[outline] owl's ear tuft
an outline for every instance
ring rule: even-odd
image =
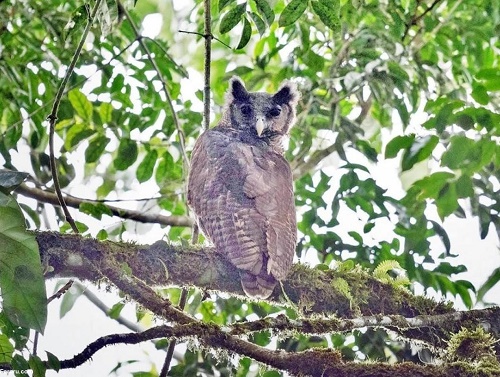
[[[245,87],[243,82],[239,77],[235,76],[233,76],[230,81],[230,85],[227,93],[228,99],[231,99],[240,102],[248,101],[249,97],[249,95]]]
[[[273,99],[278,105],[282,105],[287,103],[292,106],[295,106],[298,102],[300,98],[300,93],[297,89],[296,84],[290,81],[284,81],[277,93],[273,95]]]

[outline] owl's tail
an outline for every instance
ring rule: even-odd
[[[272,293],[275,287],[277,282],[275,278],[264,271],[261,271],[260,275],[255,275],[251,273],[246,271],[240,270],[240,274],[242,287],[244,291],[248,296],[257,298],[264,299],[268,298]]]

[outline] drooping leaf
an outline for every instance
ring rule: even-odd
[[[61,302],[59,309],[59,318],[63,318],[73,307],[78,298],[83,294],[83,290],[81,288],[79,284],[73,284],[70,289],[66,291],[62,297]],[[68,282],[66,281],[61,281],[55,288],[58,289]]]
[[[110,318],[115,319],[116,319],[119,317],[121,312],[125,305],[125,303],[123,302],[119,302],[115,304],[109,309],[109,310],[107,314]]]
[[[218,3],[218,9],[220,13],[229,3],[236,1],[234,0],[219,0]]]
[[[0,169],[0,191],[7,195],[11,191],[18,187],[18,186],[24,182],[24,180],[30,175],[27,173],[2,169]]]
[[[274,21],[275,16],[274,12],[270,6],[268,2],[268,0],[255,0],[256,5],[259,12],[264,18],[268,26],[270,26]]]
[[[45,377],[46,373],[46,369],[47,369],[44,363],[39,356],[35,355],[30,355],[29,361],[28,362],[30,367],[33,372],[33,377]]]
[[[322,22],[329,28],[334,31],[338,31],[340,24],[340,0],[320,0],[318,1],[312,1],[311,4],[314,11],[319,17]],[[304,3],[308,3],[305,0]]]
[[[403,171],[411,169],[415,164],[424,160],[428,158],[432,153],[439,141],[438,137],[434,135],[430,135],[420,138],[416,138],[413,142],[411,146],[407,149],[403,155],[402,162],[402,167]]]
[[[295,23],[304,12],[306,10],[308,2],[307,0],[292,0],[284,9],[280,16],[279,21],[279,27],[285,27]]]
[[[259,15],[253,12],[250,12],[250,15],[261,37],[265,32],[266,30],[266,25],[265,23]]]
[[[473,86],[473,91],[472,89],[471,95],[476,102],[482,105],[486,105],[489,103],[490,99],[488,92],[484,86],[479,84]]]
[[[219,26],[219,31],[221,34],[225,34],[234,28],[241,20],[242,16],[245,11],[246,7],[246,3],[242,3],[235,6],[226,13],[222,19]]]
[[[99,106],[98,111],[99,115],[102,123],[105,124],[109,123],[112,119],[112,115],[113,107],[110,103],[104,102]]]
[[[61,366],[60,360],[53,354],[50,352],[46,351],[47,357],[47,364],[49,368],[56,371],[57,372],[60,370]]]
[[[496,285],[500,282],[500,268],[496,268],[490,275],[479,289],[477,293],[477,301],[480,302],[484,301],[484,298],[487,293]]]
[[[412,144],[415,138],[415,135],[411,135],[397,136],[392,139],[387,145],[385,151],[385,158],[392,158],[396,157],[399,151],[408,149]]]
[[[439,236],[445,247],[446,253],[446,255],[450,255],[451,245],[450,239],[449,239],[448,235],[443,227],[438,223],[436,221],[430,220],[432,227],[437,235]]]
[[[92,163],[97,161],[101,156],[110,140],[110,139],[104,136],[99,136],[91,141],[89,145],[85,151],[85,159],[86,163]]]
[[[151,149],[146,155],[143,160],[139,165],[136,172],[136,176],[139,182],[144,182],[148,180],[152,177],[154,168],[156,164],[158,157],[158,153],[156,149]]]
[[[78,89],[74,89],[68,92],[68,98],[72,106],[79,116],[83,119],[89,122],[92,120],[92,116],[93,108],[91,103],[83,93]]]
[[[11,344],[8,336],[4,334],[0,334],[0,363],[10,363],[12,359],[14,351],[14,346]]]
[[[439,216],[442,219],[452,214],[458,207],[458,197],[456,192],[456,188],[455,184],[451,183],[446,183],[440,191],[438,196],[435,200],[435,202]]]
[[[80,211],[89,215],[99,220],[103,219],[102,218],[102,215],[106,215],[111,216],[113,215],[111,210],[105,205],[103,203],[95,202],[97,203],[92,203],[84,202],[79,205],[79,209]]]
[[[3,301],[3,309],[12,322],[20,326],[31,328],[43,333],[47,318],[47,305],[45,283],[43,276],[38,247],[34,234],[27,231],[24,218],[18,205],[12,197],[0,193],[0,259],[2,263],[0,267],[0,285]]]
[[[118,153],[116,157],[113,162],[114,165],[117,170],[125,170],[133,164],[137,160],[138,154],[138,147],[136,142],[128,138],[122,138],[119,145],[118,149]]]
[[[236,49],[241,49],[245,47],[248,43],[250,39],[252,32],[251,26],[250,23],[246,17],[244,17],[244,24],[242,33],[240,41]]]

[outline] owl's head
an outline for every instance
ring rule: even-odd
[[[236,129],[250,136],[267,141],[281,141],[281,138],[286,135],[295,122],[296,106],[299,99],[300,95],[294,83],[287,81],[283,82],[278,90],[275,94],[271,94],[262,92],[248,92],[240,78],[234,76],[230,81],[228,90],[226,96],[225,119],[224,126]]]

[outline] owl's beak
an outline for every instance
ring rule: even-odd
[[[264,127],[264,122],[262,118],[258,118],[256,124],[256,131],[258,136],[260,137],[263,131],[265,126]]]

